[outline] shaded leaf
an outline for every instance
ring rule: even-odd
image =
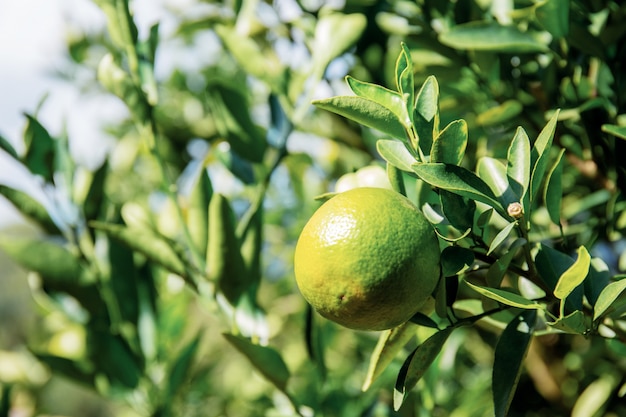
[[[251,343],[250,341],[242,337],[226,333],[222,335],[238,350],[248,358],[248,359],[261,374],[275,385],[279,389],[284,392],[290,375],[289,371],[284,361],[278,352],[272,348]]]
[[[570,10],[570,0],[545,0],[537,4],[535,11],[538,20],[541,24],[554,38],[559,39],[567,36],[569,32]]]
[[[448,246],[441,251],[441,259],[442,277],[450,277],[461,273],[469,269],[473,265],[475,257],[473,252],[469,249],[458,246]]]
[[[449,31],[441,33],[439,37],[440,42],[455,49],[489,51],[505,53],[525,53],[542,52],[548,49],[546,45],[538,40],[529,33],[523,32],[514,26],[502,26],[496,23],[475,21],[454,26]]]
[[[435,333],[415,349],[406,359],[399,372],[394,389],[394,397],[393,401],[395,410],[398,411],[402,404],[407,394],[418,382],[426,372],[441,350],[447,339],[454,329],[454,327],[449,327]]]
[[[1,135],[0,136],[0,149],[4,150],[7,153],[12,157],[17,160],[19,160],[19,156],[13,146],[6,138]]]
[[[25,216],[36,222],[40,226],[47,232],[51,234],[61,234],[59,229],[50,216],[44,206],[24,192],[4,185],[0,185],[0,195],[2,195]]]
[[[35,175],[40,175],[47,182],[52,183],[53,181],[56,145],[54,140],[43,125],[32,115],[26,114],[27,122],[24,133],[24,140],[26,148],[26,152],[23,161],[27,168]]]
[[[475,202],[462,196],[442,189],[439,193],[440,200],[443,213],[450,223],[459,230],[467,230],[472,228],[474,215],[476,207]]]
[[[506,273],[511,262],[517,253],[518,249],[528,242],[522,238],[517,238],[510,246],[507,251],[494,262],[489,268],[487,272],[487,282],[490,287],[499,287]]]
[[[362,387],[363,391],[367,391],[372,384],[382,373],[404,347],[416,334],[416,325],[409,322],[407,322],[399,326],[381,333],[376,346],[372,352],[366,377]]]
[[[190,372],[193,359],[198,349],[201,336],[198,335],[190,341],[180,352],[173,363],[168,373],[167,388],[167,395],[170,400],[179,390],[185,382],[190,381],[189,372]]]
[[[510,322],[502,333],[497,343],[494,354],[494,359],[492,385],[495,415],[497,417],[506,417],[517,386],[522,370],[523,362],[531,342],[537,316],[536,310],[526,310],[521,313]]]

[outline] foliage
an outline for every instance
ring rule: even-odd
[[[624,6],[609,0],[354,2],[320,8],[311,2],[207,2],[177,14],[177,30],[165,38],[159,25],[138,29],[129,0],[95,0],[107,19],[107,34],[90,34],[67,45],[74,66],[97,76],[85,88],[117,96],[127,107],[128,119],[107,128],[117,143],[95,172],[81,166],[71,154],[68,137],[50,133],[34,114],[27,115],[21,153],[4,137],[0,147],[31,172],[45,192],[33,194],[3,183],[0,193],[41,229],[37,237],[2,235],[1,250],[38,278],[29,280],[39,319],[18,357],[98,393],[125,415],[321,415],[330,416],[405,415],[620,415],[624,413],[625,293],[626,170],[620,158],[626,147]],[[416,202],[436,228],[441,242],[443,275],[435,295],[435,312],[378,335],[344,330],[315,316],[296,293],[291,270],[294,240],[317,204],[313,197],[331,190],[335,178],[372,163],[384,163],[394,188]],[[0,369],[0,414],[19,406],[20,393],[44,392],[49,383],[26,373],[19,377]],[[193,67],[160,76],[154,66],[169,44],[183,50],[195,44]],[[59,413],[53,405],[32,400],[37,413]]]

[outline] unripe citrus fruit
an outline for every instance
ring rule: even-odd
[[[314,214],[305,226],[296,245],[294,266],[296,281],[303,296],[321,315],[346,327],[361,330],[382,330],[394,327],[410,319],[430,297],[436,286],[440,275],[440,255],[438,241],[433,228],[420,211],[405,197],[391,190],[379,188],[357,188],[336,195],[322,205]]]

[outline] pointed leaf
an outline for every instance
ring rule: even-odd
[[[558,109],[553,116],[540,133],[531,150],[531,159],[532,169],[530,187],[530,200],[535,201],[538,192],[545,175],[549,159],[549,153],[553,140],[559,113]]]
[[[60,234],[60,231],[52,219],[43,205],[27,194],[19,190],[2,185],[0,185],[0,195],[4,196],[7,200],[25,216],[33,220],[43,228],[47,232],[51,234]]]
[[[576,260],[566,271],[562,273],[558,281],[554,290],[554,295],[561,300],[565,298],[577,287],[582,283],[588,274],[589,271],[591,258],[587,250],[584,246],[580,246],[577,252],[578,256]]]
[[[593,320],[595,321],[599,318],[603,316],[610,308],[617,298],[626,290],[626,278],[622,278],[621,280],[609,283],[602,291],[599,296],[594,306],[594,313]]]
[[[122,225],[95,221],[91,221],[90,226],[96,230],[100,230],[109,236],[121,242],[130,248],[142,254],[155,263],[174,273],[183,277],[187,276],[185,265],[165,238],[148,229],[136,227],[127,227]]]
[[[407,358],[399,371],[394,390],[394,408],[397,412],[402,404],[408,392],[415,386],[425,373],[438,355],[449,336],[455,327],[449,327],[435,333],[415,349]]]
[[[531,155],[529,138],[523,128],[518,127],[517,131],[510,144],[507,155],[507,176],[509,180],[509,185],[511,189],[516,195],[521,202],[529,186],[530,178],[530,169]]]
[[[406,139],[406,131],[401,122],[394,113],[374,101],[355,96],[338,96],[332,98],[313,101],[313,104],[319,108],[330,111],[347,118],[367,127],[373,128],[399,139]]]
[[[515,392],[516,387],[522,370],[522,365],[530,344],[536,321],[537,312],[533,310],[526,310],[520,314],[509,323],[501,335],[497,343],[494,354],[494,359],[492,385],[495,414],[496,417],[505,417],[507,413]]]
[[[573,334],[578,334],[582,335],[586,334],[587,330],[586,318],[584,313],[580,310],[576,310],[566,316],[559,317],[553,322],[547,322],[548,325],[566,333]]]
[[[12,157],[17,160],[19,160],[19,156],[17,152],[13,146],[6,138],[1,135],[0,136],[0,149],[4,150],[7,153]]]
[[[454,26],[449,31],[441,33],[439,37],[440,42],[455,49],[468,50],[491,51],[505,53],[524,53],[543,52],[548,49],[546,45],[538,40],[529,33],[520,31],[516,26],[502,26],[496,23],[486,22],[475,21]]]
[[[439,163],[417,163],[412,166],[413,171],[423,180],[432,186],[446,190],[451,192],[486,204],[492,207],[501,213],[505,212],[494,194],[486,183],[472,172],[462,167],[454,165]]]
[[[240,242],[236,234],[235,217],[229,202],[222,194],[214,194],[209,206],[209,237],[207,253],[207,265],[209,278],[216,282],[222,292],[233,306],[237,305],[239,297],[248,290],[250,284],[248,278],[240,248]]]
[[[487,272],[487,282],[489,287],[499,287],[506,273],[511,262],[514,258],[519,248],[528,242],[522,238],[517,238],[510,246],[506,252],[495,261],[489,268]]]
[[[574,260],[569,256],[544,244],[540,244],[539,249],[535,258],[535,263],[538,271],[541,278],[548,288],[554,289],[559,279],[564,272],[574,264]],[[583,288],[581,285],[572,292],[565,300],[565,307],[569,312],[582,309]]]
[[[430,153],[434,139],[439,133],[439,88],[437,80],[434,76],[429,76],[421,87],[416,97],[414,120],[414,124],[418,137],[419,141],[419,147],[424,155],[428,155]],[[418,144],[412,144],[416,147]]]
[[[178,391],[184,383],[190,379],[189,372],[190,371],[193,359],[198,349],[200,340],[200,334],[193,339],[181,350],[168,373],[167,388],[167,396],[170,401]]]
[[[415,97],[415,90],[413,65],[410,51],[404,42],[401,43],[402,50],[397,59],[395,72],[396,74],[396,86],[403,98],[405,112],[409,115],[409,119],[413,122],[413,109]]]
[[[609,124],[605,124],[603,125],[602,126],[602,131],[610,134],[618,138],[626,140],[626,126],[613,125]]]
[[[544,309],[543,305],[527,299],[520,295],[500,289],[492,288],[488,288],[473,284],[466,280],[465,281],[466,284],[475,291],[484,296],[503,304],[513,307],[524,309],[536,310],[537,309]]]
[[[477,167],[477,174],[490,188],[498,198],[503,207],[507,207],[513,203],[519,203],[517,197],[510,187],[505,165],[499,160],[489,157],[481,157],[478,162]]]
[[[407,111],[405,100],[400,94],[379,85],[360,81],[347,75],[346,79],[353,92],[358,96],[372,101],[384,107],[395,115],[405,129],[410,127],[411,123],[411,120]]]
[[[468,130],[466,120],[460,119],[452,122],[443,129],[433,142],[430,154],[431,156],[431,162],[441,162],[456,165],[460,164],[464,155],[468,140]]]
[[[290,375],[289,371],[283,359],[277,351],[269,347],[251,343],[248,339],[231,334],[223,334],[227,341],[248,358],[248,359],[261,374],[271,382],[279,389],[284,392]]]
[[[561,225],[560,220],[562,197],[563,192],[562,187],[563,157],[566,150],[562,148],[554,164],[548,173],[546,186],[544,190],[544,199],[548,213],[552,222],[557,225]]]
[[[371,354],[368,371],[361,391],[367,391],[372,384],[382,373],[404,347],[416,334],[416,325],[407,322],[397,327],[383,332],[379,336],[378,342]]]
[[[24,134],[24,140],[27,150],[24,159],[24,163],[33,174],[42,176],[46,182],[52,183],[54,174],[54,168],[55,152],[56,148],[54,140],[43,125],[32,115],[26,114],[27,122]]]
[[[412,155],[403,142],[396,140],[381,139],[377,141],[376,146],[378,152],[385,161],[397,168],[403,171],[409,172],[413,172],[412,165],[416,162],[416,158]]]
[[[494,238],[489,247],[487,254],[488,255],[490,254],[502,244],[510,234],[512,229],[518,224],[515,222],[511,222],[500,231]]]
[[[201,163],[200,168],[194,181],[191,188],[188,199],[186,221],[188,229],[196,250],[201,254],[205,254],[207,249],[208,235],[208,211],[209,205],[213,192],[213,188],[207,171]]]

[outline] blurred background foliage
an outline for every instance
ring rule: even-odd
[[[489,328],[462,328],[451,336],[438,358],[397,413],[391,406],[392,388],[401,363],[395,361],[366,393],[360,391],[377,335],[349,331],[312,315],[297,291],[292,274],[293,247],[301,228],[319,204],[313,197],[332,190],[337,177],[379,160],[374,144],[383,134],[311,106],[310,100],[348,93],[345,75],[391,87],[401,41],[410,49],[417,85],[433,74],[439,82],[441,125],[462,117],[469,123],[469,142],[464,163],[471,169],[482,155],[503,157],[518,125],[534,139],[556,109],[561,109],[555,143],[566,149],[563,179],[563,235],[540,210],[533,222],[545,225],[535,240],[550,240],[567,254],[582,244],[604,260],[612,275],[626,272],[626,171],[622,156],[626,154],[626,6],[617,1],[596,0],[318,1],[199,1],[185,8],[169,7],[166,27],[137,27],[133,20],[133,3],[120,0],[94,0],[107,17],[108,30],[68,35],[67,59],[58,74],[87,94],[114,94],[126,105],[128,118],[103,127],[115,141],[102,165],[91,171],[73,159],[69,143],[85,138],[67,138],[63,132],[48,132],[34,113],[25,119],[24,154],[18,154],[5,138],[1,146],[37,176],[44,193],[36,195],[3,185],[0,192],[29,219],[28,225],[2,231],[3,273],[0,300],[0,415],[179,416],[288,416],[296,414],[332,416],[492,416],[490,384],[496,334]],[[510,416],[624,415],[626,348],[623,340],[552,334],[534,340],[510,412]],[[221,279],[233,272],[245,277],[234,283]],[[418,339],[423,341],[430,333],[420,329]]]

